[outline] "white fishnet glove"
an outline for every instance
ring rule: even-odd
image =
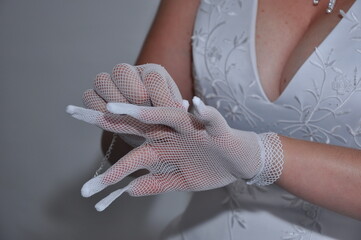
[[[105,105],[109,102],[128,103],[146,106],[164,106],[188,109],[188,102],[183,100],[179,91],[175,83],[166,70],[162,66],[155,64],[148,64],[136,66],[132,66],[128,64],[123,63],[117,65],[113,68],[112,75],[105,73],[99,73],[94,81],[94,89],[86,90],[83,95],[83,103],[87,108],[102,112],[108,112]],[[125,134],[120,134],[120,137],[129,144],[134,147],[140,146],[144,141],[144,139],[136,136]]]
[[[96,205],[98,211],[104,210],[109,204],[126,191],[132,196],[140,196],[156,194],[171,191],[199,191],[217,188],[227,185],[238,179],[252,179],[248,182],[264,185],[274,182],[281,174],[283,159],[281,143],[277,135],[273,133],[259,134],[231,129],[218,111],[214,107],[205,106],[199,98],[194,98],[193,102],[195,110],[194,115],[187,112],[183,109],[171,107],[147,107],[121,103],[109,103],[106,108],[112,113],[105,113],[68,105],[67,112],[76,118],[98,126],[106,130],[123,134],[132,134],[144,137],[145,141],[141,146],[135,149],[122,158],[104,173],[85,183],[82,189],[82,196],[88,197],[121,180],[128,175],[135,171],[143,168],[148,169],[150,173],[134,180],[126,187],[113,192]]]

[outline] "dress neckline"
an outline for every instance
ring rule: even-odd
[[[259,74],[259,70],[257,65],[256,48],[256,43],[255,39],[256,33],[256,26],[257,16],[258,4],[258,0],[254,0],[253,11],[251,23],[250,40],[250,44],[251,60],[257,84],[260,91],[266,101],[271,104],[277,104],[286,94],[291,84],[294,84],[297,76],[305,67],[306,63],[316,54],[316,50],[322,47],[329,38],[335,34],[339,30],[340,26],[345,20],[344,16],[330,32],[312,52],[301,65],[291,79],[284,90],[280,94],[274,101],[271,101],[265,92],[260,80]],[[346,13],[347,14],[355,7],[358,0],[355,0],[351,6]]]

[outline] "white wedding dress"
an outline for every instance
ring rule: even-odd
[[[203,0],[198,11],[193,38],[194,73],[196,93],[209,105],[215,106],[227,120],[231,127],[250,131],[261,132],[273,131],[290,137],[361,149],[361,1],[357,0],[334,29],[303,64],[280,97],[274,102],[269,101],[261,86],[256,65],[255,48],[255,24],[257,9],[257,0]],[[258,239],[295,239],[299,240],[314,239],[361,239],[361,222],[338,214],[307,202],[274,185],[264,187],[248,186],[240,181],[225,188],[210,191],[194,193],[186,211],[171,223],[163,235],[165,239],[213,240]]]

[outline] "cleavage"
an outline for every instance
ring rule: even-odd
[[[338,13],[341,8],[346,12],[353,4],[355,0],[338,0],[333,14],[326,14],[325,11],[327,5],[327,1],[320,1],[319,6],[313,6],[311,0],[309,4],[305,4],[305,0],[294,0],[290,1],[284,0],[259,0],[256,19],[256,34],[255,39],[258,75],[263,90],[270,101],[272,102],[278,99],[285,89],[296,73],[303,65],[307,59],[313,52],[315,48],[320,45],[323,41],[332,31],[342,18]]]

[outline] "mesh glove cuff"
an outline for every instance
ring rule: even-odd
[[[261,165],[261,169],[258,174],[257,174],[246,182],[250,185],[254,184],[260,186],[270,185],[271,184],[278,180],[281,175],[283,167],[284,161],[284,156],[282,148],[282,144],[279,136],[275,133],[270,132],[268,133],[264,133],[259,135],[259,139],[261,148],[261,157],[262,161]]]

